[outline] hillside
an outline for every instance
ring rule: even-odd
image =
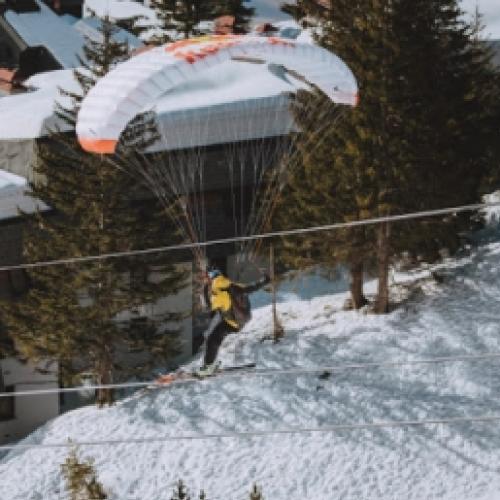
[[[498,500],[500,488],[500,435],[497,422],[402,428],[354,429],[340,432],[118,445],[82,448],[82,455],[94,457],[101,481],[116,500],[169,500],[173,483],[181,476],[192,489],[204,488],[210,500],[246,500],[252,483],[261,484],[266,500],[401,500]],[[256,429],[282,429],[292,427],[317,427],[335,424],[426,419],[500,414],[498,359],[335,372],[327,378],[310,375],[287,375],[239,379],[219,378],[170,388],[125,400],[115,407],[102,410],[88,407],[63,415],[38,430],[24,442],[39,443],[186,435]],[[500,352],[500,242],[486,242],[468,255],[441,265],[432,278],[430,270],[394,275],[393,296],[400,306],[386,317],[342,311],[346,283],[340,278],[334,284],[316,276],[293,281],[282,288],[279,309],[288,335],[278,346],[259,340],[270,330],[270,309],[266,293],[254,297],[257,309],[244,334],[225,340],[221,361],[225,363],[256,361],[259,369],[414,360],[443,356]],[[66,499],[58,467],[65,460],[65,450],[32,450],[12,453],[0,461],[0,499],[5,500],[39,500]],[[367,289],[373,292],[374,282]]]

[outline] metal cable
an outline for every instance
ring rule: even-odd
[[[483,353],[483,354],[440,357],[411,361],[399,361],[380,363],[369,363],[351,364],[332,366],[325,366],[282,369],[260,370],[247,369],[249,371],[238,372],[238,371],[222,373],[215,377],[209,377],[202,380],[207,381],[214,380],[221,377],[235,379],[250,377],[291,375],[294,374],[300,375],[331,372],[336,372],[367,369],[375,369],[437,364],[466,361],[475,361],[491,359],[500,359],[500,353]],[[0,398],[23,396],[32,396],[87,391],[103,389],[121,389],[151,387],[156,388],[167,387],[167,385],[158,384],[154,381],[119,384],[97,385],[39,390],[32,391],[6,392],[0,393]],[[181,379],[172,383],[178,385],[201,381],[198,379]]]
[[[481,415],[477,416],[471,416],[400,421],[383,421],[367,423],[353,423],[329,425],[318,427],[303,427],[269,430],[230,431],[221,433],[193,434],[170,436],[156,436],[140,438],[130,438],[82,441],[69,441],[65,443],[25,444],[0,446],[0,451],[47,449],[56,449],[89,446],[101,446],[125,444],[145,444],[167,442],[192,441],[231,438],[243,438],[260,437],[276,435],[285,435],[315,433],[331,433],[352,430],[367,430],[381,428],[414,427],[430,425],[449,425],[479,422],[487,423],[500,421],[500,415]]]
[[[289,230],[277,231],[253,235],[225,238],[195,243],[188,243],[131,251],[107,253],[100,255],[77,257],[0,267],[0,272],[16,270],[29,269],[86,262],[131,256],[152,254],[210,246],[231,243],[296,235],[370,225],[443,215],[460,213],[496,207],[500,207],[500,202],[493,202],[458,206],[403,214],[371,218],[341,223]]]

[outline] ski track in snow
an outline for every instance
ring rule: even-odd
[[[247,500],[252,483],[260,484],[266,500],[318,499],[323,500],[497,500],[500,496],[500,430],[495,422],[407,428],[391,428],[245,438],[86,447],[80,450],[83,457],[93,457],[102,483],[115,500],[169,500],[173,484],[182,477],[193,493],[203,488],[211,500]],[[336,372],[324,381],[316,375],[290,375],[236,379],[219,378],[155,391],[140,398],[127,398],[111,409],[82,408],[53,420],[26,439],[24,443],[48,443],[84,440],[114,439],[307,426],[500,414],[498,359],[485,361]],[[470,256],[438,266],[442,284],[429,277],[429,272],[395,275],[394,298],[401,303],[393,313],[383,317],[341,310],[347,293],[317,277],[307,282],[319,297],[299,298],[296,292],[308,289],[300,280],[283,292],[278,308],[286,330],[286,337],[278,346],[259,340],[270,331],[270,305],[259,307],[244,334],[227,337],[220,355],[224,365],[256,361],[259,369],[270,368],[395,361],[500,351],[500,243],[491,243],[474,250]],[[59,468],[68,450],[29,450],[9,453],[0,463],[0,500],[40,500],[67,499]],[[261,304],[268,299],[262,292],[253,300]],[[374,293],[375,282],[367,284],[367,293]],[[335,287],[337,294],[327,295]]]

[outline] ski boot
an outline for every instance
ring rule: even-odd
[[[209,365],[205,365],[198,369],[194,374],[196,377],[201,379],[213,376],[217,371],[220,365],[220,362],[215,362]]]

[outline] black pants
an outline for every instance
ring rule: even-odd
[[[206,347],[205,351],[204,364],[207,365],[214,363],[217,357],[218,351],[224,339],[229,334],[236,333],[239,331],[227,323],[218,311],[212,319],[210,324],[204,334],[206,341]]]

